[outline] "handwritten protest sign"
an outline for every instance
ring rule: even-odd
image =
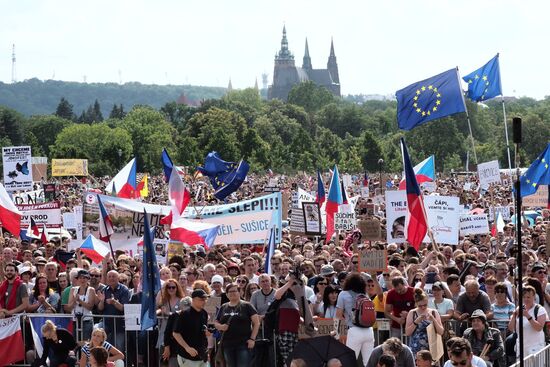
[[[387,250],[365,249],[359,253],[359,271],[362,272],[372,273],[373,272],[381,272],[387,270],[388,263],[387,256]]]
[[[334,227],[335,231],[341,230],[342,231],[347,231],[352,230],[356,228],[357,222],[356,216],[354,212],[350,213],[335,213],[334,218],[335,222]]]
[[[357,223],[358,227],[361,232],[363,240],[377,240],[381,239],[381,229],[380,222],[376,219],[367,219],[365,220],[359,220]]]
[[[487,218],[487,214],[482,214],[478,215],[462,215],[460,218],[460,236],[475,234],[485,234],[489,232],[489,227]]]
[[[500,184],[501,182],[499,164],[497,160],[478,164],[478,173],[481,187],[488,187],[492,183],[496,183]]]
[[[525,207],[537,208],[538,207],[546,208],[548,204],[548,185],[540,185],[537,190],[535,194],[529,195],[522,198],[522,206]]]

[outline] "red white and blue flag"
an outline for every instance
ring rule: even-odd
[[[110,236],[114,233],[114,229],[112,221],[103,204],[99,195],[97,195],[98,204],[99,208],[99,237],[102,241],[107,242],[110,240]]]
[[[109,183],[106,188],[106,192],[110,192],[112,193],[116,192],[116,196],[121,198],[134,199],[140,197],[140,192],[137,187],[136,164],[135,158],[133,158]]]
[[[325,208],[326,214],[326,227],[327,231],[326,236],[327,241],[329,241],[334,233],[334,215],[338,212],[339,206],[343,204],[343,200],[340,181],[339,173],[336,165],[335,164],[332,176],[328,197]]]
[[[401,144],[403,159],[406,185],[407,203],[409,214],[407,224],[407,240],[417,251],[426,235],[428,227],[427,220],[424,207],[423,200],[419,186],[416,180],[415,172],[411,163],[407,147],[404,139],[401,137]]]
[[[21,324],[18,315],[7,318],[0,319],[0,352],[0,366],[7,366],[20,361],[24,360],[25,354],[25,350],[21,328]]]
[[[342,204],[348,204],[348,197],[345,186],[344,185],[342,180],[341,184],[342,198]]]
[[[161,219],[160,224],[170,224],[180,218],[190,201],[191,197],[190,193],[185,186],[175,166],[173,165],[169,180],[169,198],[171,206],[171,210],[168,215]]]
[[[33,236],[37,238],[39,237],[40,233],[38,225],[36,223],[32,217],[31,215],[29,227],[27,231],[27,236]]]
[[[0,182],[0,220],[2,227],[9,231],[12,235],[16,236],[20,236],[21,227],[20,223],[21,219],[21,212],[17,208],[2,184]]]
[[[320,208],[325,201],[325,195],[326,197],[324,183],[321,176],[320,171],[318,171],[317,174],[317,182],[318,180],[317,187],[317,194],[315,202],[319,204]]]
[[[424,160],[420,163],[414,167],[414,171],[417,183],[421,184],[425,182],[433,182],[435,179],[435,163],[434,154]],[[399,186],[399,190],[406,190],[405,175],[404,174]]]
[[[48,243],[48,236],[46,226],[47,225],[43,223],[43,225],[42,232],[40,238],[43,245],[44,243],[44,245]]]
[[[179,219],[172,222],[170,233],[170,239],[187,244],[191,246],[198,245],[202,245],[206,248],[210,248],[214,243],[219,226],[220,225],[186,219],[180,217]]]
[[[83,242],[80,248],[81,252],[83,253],[95,263],[100,264],[110,251],[105,242],[100,241],[90,234]]]
[[[36,352],[39,357],[41,357],[43,353],[43,337],[41,327],[45,324],[46,320],[51,320],[58,328],[62,328],[68,330],[71,334],[73,331],[73,324],[72,317],[55,317],[41,316],[38,314],[35,316],[29,313],[28,317],[30,320],[32,335]]]

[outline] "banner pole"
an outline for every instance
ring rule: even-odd
[[[472,143],[473,152],[476,165],[478,164],[477,154],[476,152],[475,143],[473,135],[469,113],[466,111],[467,120],[469,129],[470,136]]]

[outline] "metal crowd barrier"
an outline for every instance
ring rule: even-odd
[[[524,358],[524,367],[536,367],[547,366],[550,361],[550,345],[547,345],[546,347],[539,351]],[[509,367],[520,367],[520,361],[517,361],[516,363]]]
[[[124,354],[124,367],[139,367],[168,366],[168,362],[162,360],[162,350],[157,349],[158,327],[153,330],[143,331],[128,330],[124,322],[125,316],[93,315],[93,329],[100,327],[105,329],[105,325],[110,319],[114,327],[107,340]],[[408,345],[409,337],[405,335],[404,326],[400,329],[392,329],[389,319],[378,319],[374,329],[375,339],[375,347],[391,336],[400,338],[404,344]],[[28,343],[33,337],[27,334],[31,331],[27,318],[41,317],[53,320],[61,318],[67,318],[74,319],[74,315],[70,314],[20,314],[23,338]],[[76,320],[71,322],[73,333],[79,346],[76,351],[77,362],[80,357],[80,347],[87,341],[83,336],[84,331],[82,322]],[[470,326],[468,322],[452,320],[444,323],[445,328],[454,332],[455,336],[462,336],[461,331]],[[550,361],[550,349],[546,348],[540,352],[541,356],[529,356],[528,358],[538,361],[546,357],[545,361]],[[507,322],[507,320],[489,321],[490,326],[497,328]],[[318,327],[320,335],[332,333],[325,323],[324,327]],[[24,363],[11,366],[30,366],[32,361],[25,358]],[[339,334],[344,337],[348,333],[345,326],[339,330]],[[542,366],[542,364],[525,365],[528,367],[535,367]],[[139,328],[139,320],[134,320],[133,324]],[[26,350],[31,350],[32,345],[26,345]],[[502,330],[504,342],[507,333]],[[212,340],[209,340],[209,347],[213,347]],[[163,318],[159,316],[159,326]],[[116,320],[120,320],[118,326]],[[262,325],[260,330],[264,330]]]

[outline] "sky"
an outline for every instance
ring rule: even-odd
[[[95,82],[138,82],[146,84],[184,84],[227,87],[230,78],[235,89],[253,87],[256,78],[261,88],[263,73],[267,73],[271,85],[274,56],[280,47],[282,28],[286,25],[289,47],[295,56],[297,66],[301,66],[306,36],[314,68],[326,68],[332,37],[338,62],[342,94],[370,94],[393,95],[398,89],[458,66],[461,75],[466,75],[499,53],[503,93],[508,96],[526,96],[540,99],[550,94],[550,49],[548,45],[550,38],[550,2],[529,0],[415,0],[329,0],[155,0],[101,0],[85,1],[63,0],[0,0],[0,82],[11,82],[13,43],[16,51],[16,79],[20,81],[31,78]]]

